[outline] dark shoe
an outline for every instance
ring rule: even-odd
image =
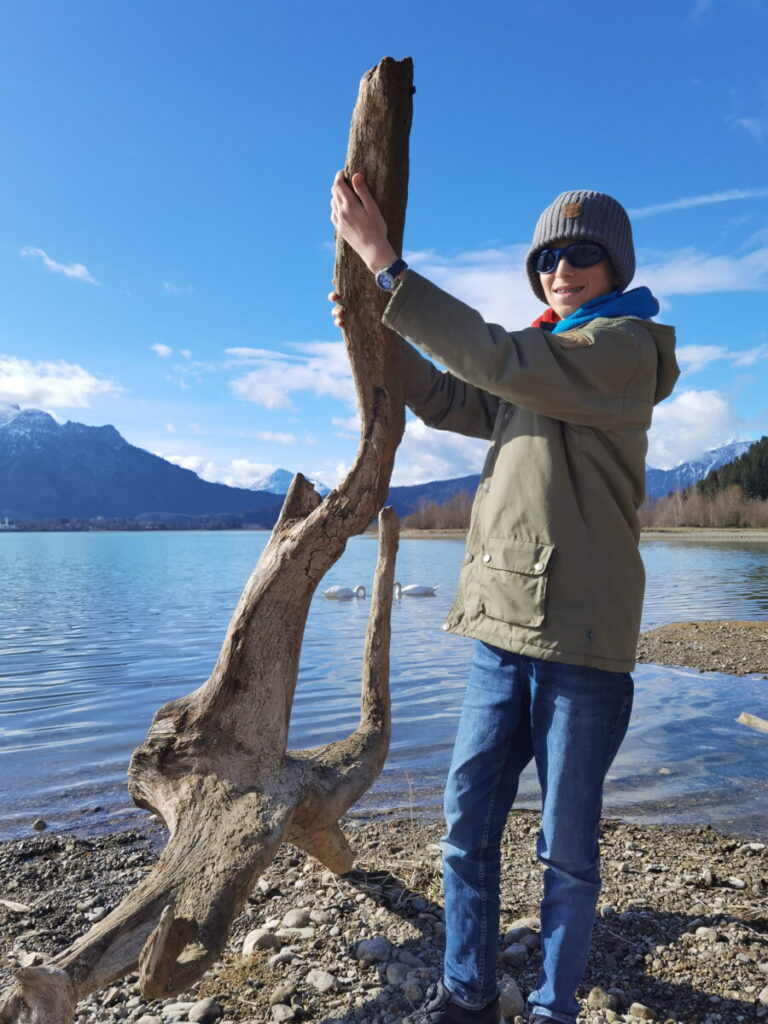
[[[500,1016],[498,995],[487,1005],[478,1009],[466,1008],[453,1001],[451,993],[440,980],[437,984],[429,987],[424,1004],[405,1019],[404,1024],[499,1024]]]

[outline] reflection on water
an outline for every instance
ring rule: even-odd
[[[3,669],[0,681],[0,838],[27,832],[30,821],[41,814],[52,826],[108,828],[137,814],[125,792],[125,771],[131,750],[143,739],[154,711],[163,703],[190,691],[208,677],[241,590],[267,539],[263,533],[0,534],[0,647]],[[706,821],[768,839],[768,744],[765,737],[733,722],[742,709],[768,717],[768,694],[765,681],[639,665],[633,723],[607,783],[607,810],[648,821]],[[461,541],[401,541],[397,573],[400,582],[439,585],[436,598],[404,598],[394,604],[391,677],[393,728],[390,756],[379,780],[358,806],[358,811],[409,806],[419,813],[437,813],[473,644],[445,634],[439,628],[450,604],[463,550]],[[768,611],[768,544],[675,542],[664,539],[643,544],[648,580],[644,628],[679,619],[766,618]],[[369,601],[330,602],[315,596],[303,646],[290,735],[292,747],[309,747],[345,736],[359,721],[360,666]],[[322,585],[370,586],[376,554],[375,540],[358,537]],[[531,807],[539,800],[535,775],[529,768],[521,788],[521,801]]]

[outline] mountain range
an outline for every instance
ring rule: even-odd
[[[245,489],[204,481],[190,470],[186,470],[127,442],[113,426],[93,427],[74,422],[60,423],[43,411],[0,404],[0,519],[23,522],[64,519],[123,519],[190,525],[226,520],[229,525],[247,524],[267,528],[273,526],[293,474],[283,468]],[[657,498],[701,480],[710,470],[732,461],[748,449],[752,442],[732,442],[669,470],[647,467],[648,496]],[[387,499],[401,516],[413,511],[425,500],[443,504],[461,491],[475,492],[480,474],[460,478],[391,488]],[[328,488],[316,483],[319,494],[328,494]]]
[[[273,526],[283,500],[275,495],[203,481],[194,473],[128,443],[112,425],[93,427],[74,422],[59,423],[43,411],[5,406],[0,409],[0,516],[13,520],[30,521],[67,518],[74,519],[155,517],[159,520],[249,512],[255,525]]]

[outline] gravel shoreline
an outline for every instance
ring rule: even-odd
[[[763,674],[768,679],[768,621],[697,621],[668,624],[641,634],[638,645],[637,661],[694,668],[702,672],[715,671],[731,675]]]
[[[180,1022],[344,1022],[348,1024],[394,1024],[420,1002],[427,986],[439,976],[444,930],[439,862],[440,823],[385,816],[372,821],[343,823],[358,857],[354,870],[340,879],[287,843],[257,885],[235,924],[224,957],[191,992],[163,1003],[143,1001],[135,975],[79,1003],[76,1020],[152,1024]],[[681,1024],[735,1024],[768,1020],[768,853],[765,844],[724,836],[708,828],[641,826],[605,821],[602,840],[604,881],[587,975],[580,993],[583,1024],[653,1021]],[[46,961],[113,908],[152,866],[165,835],[157,828],[86,840],[46,833],[0,845],[0,949],[0,984],[4,990],[16,966]],[[539,817],[531,811],[512,814],[503,846],[502,937],[498,967],[506,1018],[513,1021],[522,1008],[522,998],[533,986],[540,962],[538,909],[541,876],[534,849]]]

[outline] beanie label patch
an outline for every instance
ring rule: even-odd
[[[583,212],[583,208],[581,204],[577,202],[572,202],[564,205],[560,211],[561,215],[564,219],[574,219],[580,216]]]

